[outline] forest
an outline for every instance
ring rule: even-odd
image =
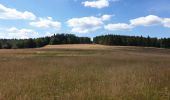
[[[42,47],[46,45],[50,45],[65,44],[89,44],[91,43],[91,39],[87,37],[78,37],[72,34],[53,34],[55,35],[48,37],[50,36],[45,37],[32,39],[33,38],[27,39],[0,39],[0,48],[3,49],[11,49],[26,48],[37,48]]]
[[[10,49],[27,48],[37,48],[42,47],[46,45],[51,45],[68,44],[91,44],[91,43],[104,45],[119,46],[134,46],[151,47],[166,48],[170,48],[170,38],[155,38],[151,37],[135,36],[115,35],[111,34],[109,35],[105,35],[97,36],[93,38],[93,41],[91,41],[91,38],[87,37],[79,37],[72,34],[55,34],[52,36],[48,36],[39,38],[21,39],[0,39],[0,49]]]
[[[115,35],[109,34],[111,35],[105,35],[97,36],[93,38],[93,42],[97,44],[108,45],[126,46],[136,46],[151,47],[167,48],[170,48],[170,38],[152,38],[148,36],[149,37],[137,36],[129,36],[119,35]]]

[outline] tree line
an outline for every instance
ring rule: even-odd
[[[97,36],[93,38],[93,42],[97,44],[108,45],[126,46],[140,46],[153,47],[166,48],[170,48],[170,38],[159,38],[161,39],[156,38],[152,38],[148,36],[149,37],[137,36],[132,36],[116,35],[100,35],[102,36]]]
[[[92,43],[91,39],[88,37],[78,37],[72,34],[54,34],[53,36],[49,36],[40,38],[36,38],[24,39],[0,39],[0,49],[11,49],[26,48],[37,48],[42,47],[46,45],[50,45],[63,44],[87,44]]]
[[[90,44],[92,43],[105,45],[109,45],[126,46],[138,46],[153,47],[166,48],[170,48],[170,38],[159,38],[161,39],[156,38],[152,38],[148,36],[149,37],[137,36],[131,36],[119,35],[115,35],[109,34],[111,35],[105,35],[97,36],[93,38],[93,43],[91,40],[89,37],[79,37],[72,34],[55,34],[52,36],[48,36],[39,38],[21,39],[0,39],[0,49],[10,49],[27,48],[37,48],[42,47],[46,45],[69,44]]]

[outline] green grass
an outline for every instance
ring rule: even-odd
[[[0,50],[0,100],[170,100],[170,50],[163,49],[143,48],[127,47],[117,49],[101,50],[74,50],[42,49],[8,50]]]

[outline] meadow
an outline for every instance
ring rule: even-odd
[[[88,45],[71,45],[47,46],[42,48],[36,49],[14,49],[8,50],[4,49],[0,50],[0,100],[170,100],[170,50],[168,49],[149,48],[141,47],[132,47],[112,46],[92,45]]]

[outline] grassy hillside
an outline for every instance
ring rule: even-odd
[[[170,98],[170,50],[164,49],[151,48],[133,47],[116,47],[97,45],[61,45],[59,46],[47,46],[43,48],[37,49],[4,50],[0,50],[0,100],[169,100]]]

